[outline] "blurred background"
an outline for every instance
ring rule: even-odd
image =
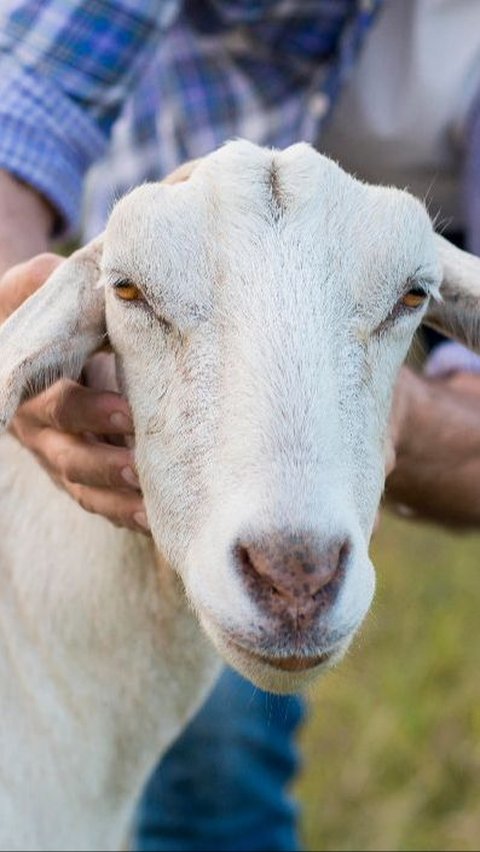
[[[296,792],[302,804],[302,832],[307,850],[480,850],[480,616],[479,535],[451,534],[437,528],[397,519],[385,513],[373,545],[373,560],[377,569],[377,595],[365,627],[346,660],[317,684],[311,694],[311,714],[301,737],[304,765]]]

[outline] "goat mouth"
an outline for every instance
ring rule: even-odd
[[[229,641],[236,651],[240,652],[252,661],[266,665],[277,670],[288,672],[300,672],[309,670],[328,663],[333,656],[332,651],[313,656],[301,656],[275,657],[252,651],[234,641],[230,637]]]

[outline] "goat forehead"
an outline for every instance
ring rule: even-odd
[[[282,152],[273,152],[245,143],[232,143],[204,160],[187,182],[174,187],[151,184],[135,190],[117,206],[107,232],[106,263],[142,283],[155,299],[193,304],[207,303],[216,289],[245,288],[250,298],[256,297],[248,282],[261,283],[274,274],[279,289],[307,277],[321,276],[337,288],[348,288],[360,299],[377,278],[384,286],[390,279],[399,280],[434,262],[431,222],[421,204],[404,192],[361,184],[332,162],[302,143]],[[308,287],[303,297],[310,297]]]
[[[431,223],[423,206],[407,193],[392,189],[368,186],[356,181],[327,159],[309,151],[313,157],[283,160],[281,154],[275,162],[263,163],[262,179],[253,179],[245,185],[233,181],[234,171],[223,173],[214,188],[216,199],[216,255],[227,295],[243,301],[247,298],[253,307],[267,295],[270,304],[278,308],[281,302],[290,309],[295,298],[298,310],[312,302],[325,304],[327,298],[332,305],[347,307],[345,296],[359,304],[373,296],[378,300],[380,290],[387,300],[410,277],[421,271],[425,277],[434,277],[437,263]]]

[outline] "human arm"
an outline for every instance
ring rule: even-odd
[[[23,180],[50,202],[57,215],[57,228],[74,228],[78,222],[84,176],[90,165],[104,153],[112,125],[119,114],[149,59],[153,47],[180,5],[180,0],[104,0],[97,3],[80,0],[6,0],[0,12],[0,167]]]
[[[34,255],[47,251],[51,231],[53,226],[54,214],[48,203],[32,188],[22,183],[7,172],[0,170],[0,277],[10,266],[25,260]],[[11,310],[7,300],[0,291],[0,322]]]

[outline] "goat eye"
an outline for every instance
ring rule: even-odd
[[[428,294],[422,288],[418,287],[414,287],[407,292],[401,299],[401,304],[410,309],[415,309],[421,306],[427,300]]]
[[[143,296],[139,288],[126,279],[115,283],[114,286],[115,295],[121,300],[130,302],[137,301],[143,301]]]

